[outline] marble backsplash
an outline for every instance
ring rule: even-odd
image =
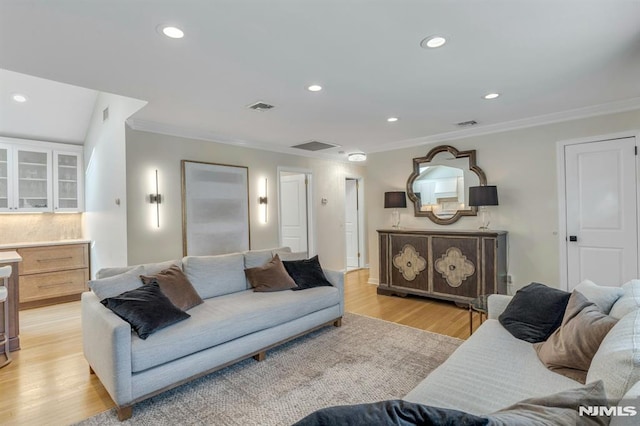
[[[44,213],[42,214],[0,214],[0,244],[6,244],[36,242],[55,241],[71,239],[83,239],[83,213],[63,214]]]

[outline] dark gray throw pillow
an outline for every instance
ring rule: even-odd
[[[293,288],[293,290],[301,290],[321,286],[333,286],[326,278],[323,272],[317,255],[309,259],[293,261],[282,261],[287,272],[293,279],[297,286],[297,288]]]
[[[154,332],[190,317],[190,315],[177,308],[162,292],[157,282],[129,291],[125,292],[117,296],[102,300],[101,303],[112,311],[121,318],[130,324],[133,329],[141,339],[145,339]]]
[[[570,293],[538,283],[532,283],[517,291],[515,295],[499,318],[499,322],[516,338],[532,343],[545,341],[560,325],[569,299]]]

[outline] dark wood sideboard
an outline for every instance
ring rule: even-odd
[[[378,229],[380,262],[378,294],[403,296],[409,294],[454,301],[460,304],[465,304],[482,294],[507,294],[507,231],[448,231],[426,230]]]

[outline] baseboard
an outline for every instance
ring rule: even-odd
[[[368,284],[372,284],[377,285],[379,284],[379,279],[375,278],[371,278],[371,276],[368,280]]]

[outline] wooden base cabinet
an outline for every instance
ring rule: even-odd
[[[507,231],[434,231],[393,229],[379,231],[380,272],[378,294],[416,295],[454,301],[461,304],[465,304],[482,294],[507,294],[507,267],[506,263],[507,247]]]
[[[76,300],[80,299],[81,293],[87,290],[87,283],[89,279],[89,247],[88,243],[26,247],[16,249],[23,259],[19,267],[20,281],[20,309],[30,308]]]

